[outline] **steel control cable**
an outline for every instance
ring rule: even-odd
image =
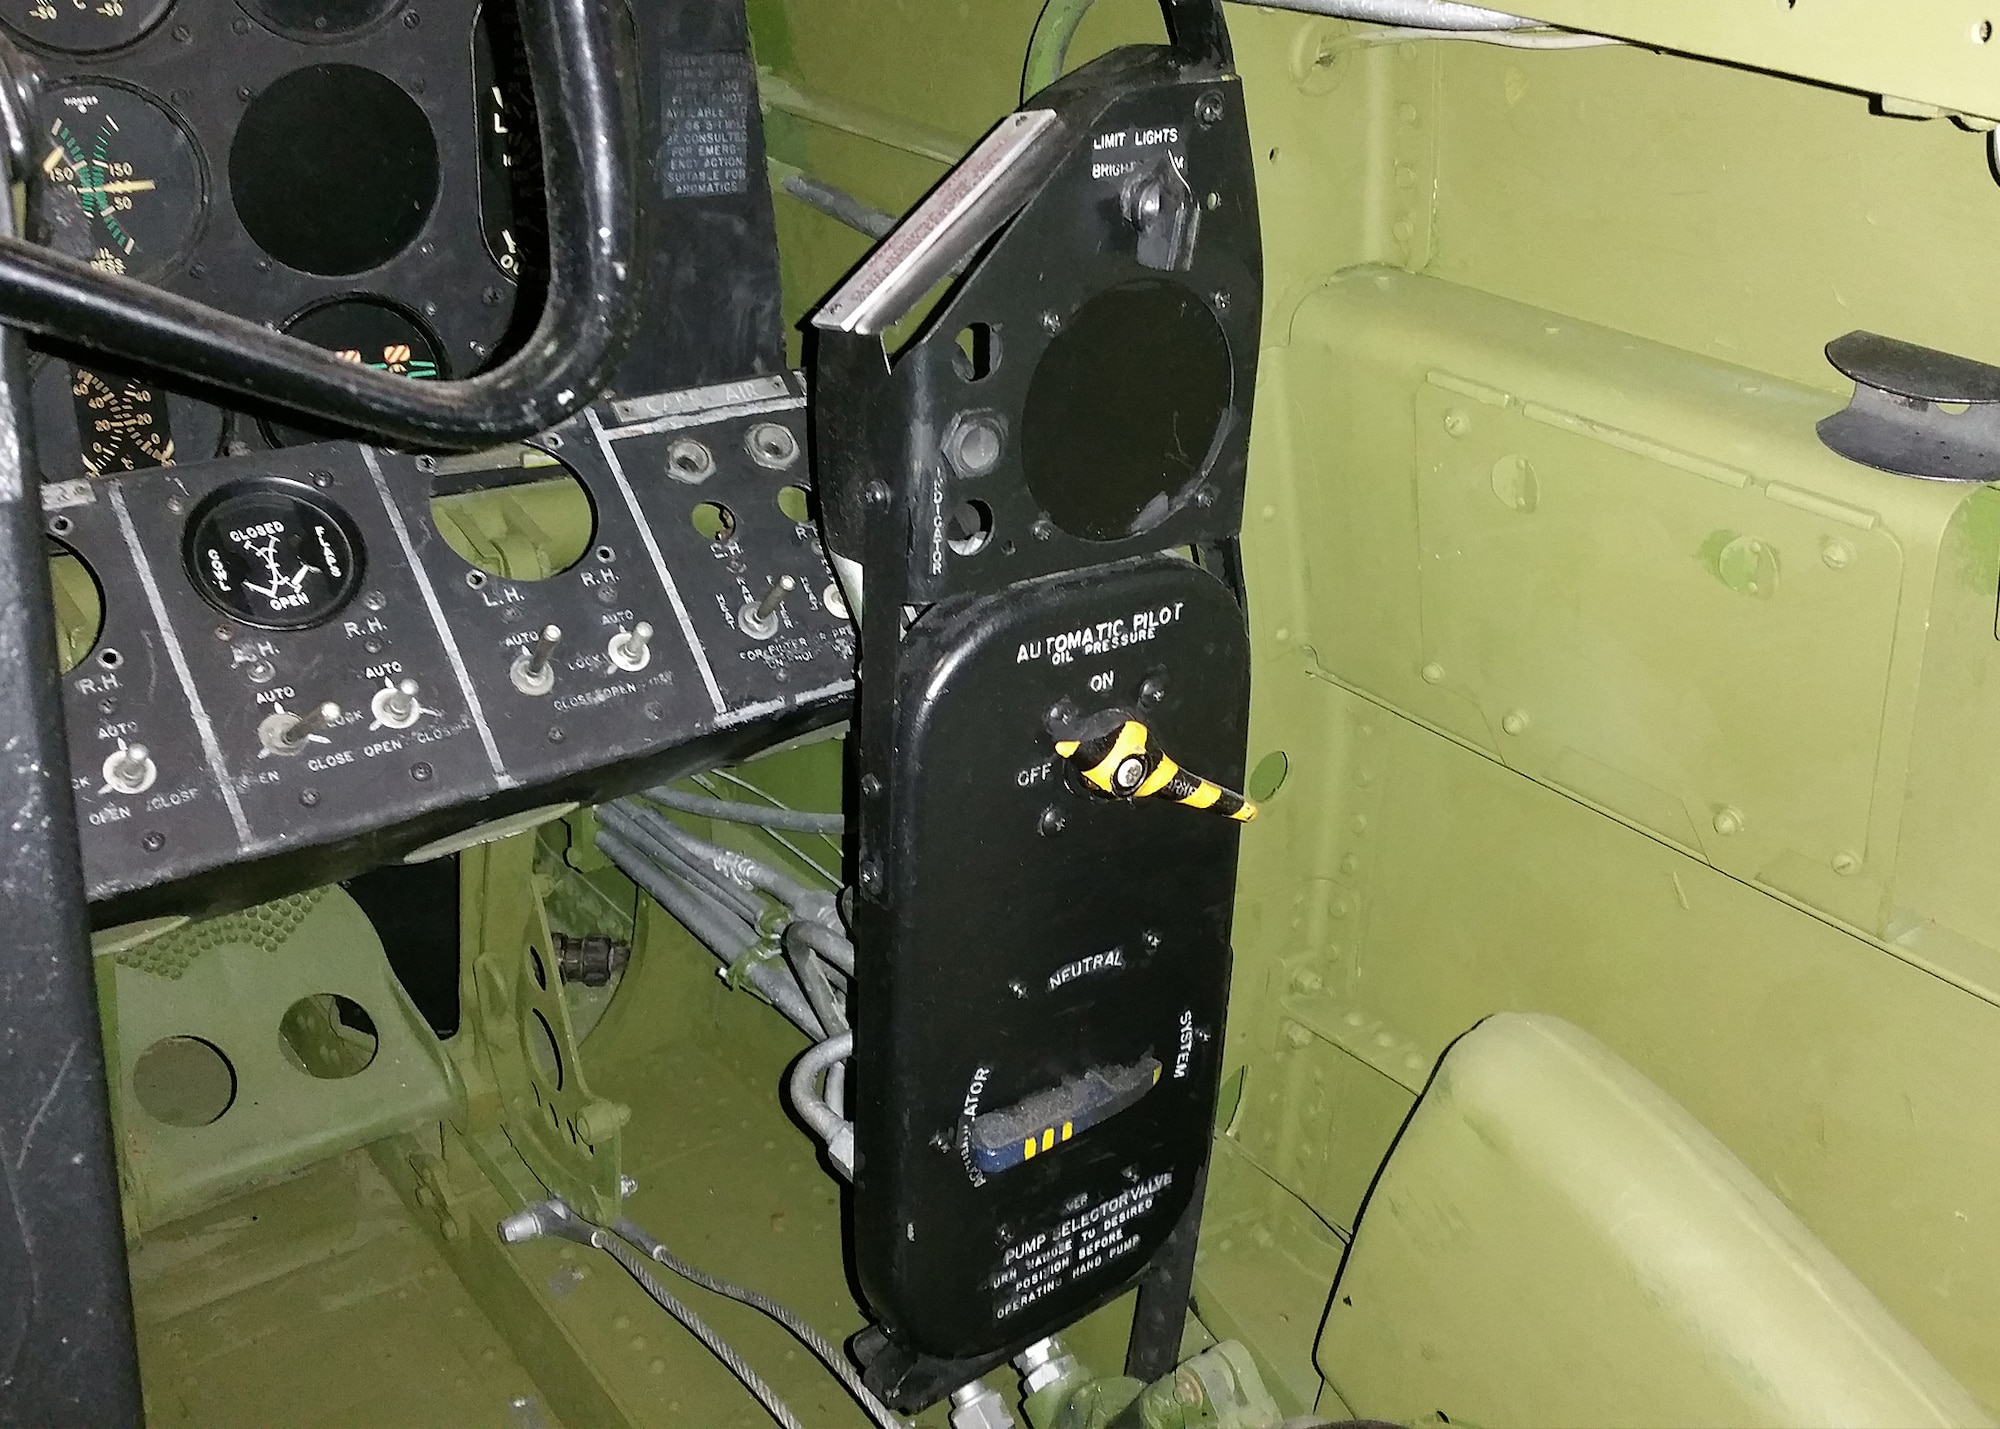
[[[907,1425],[875,1395],[839,1348],[790,1308],[758,1292],[711,1276],[673,1255],[668,1248],[629,1218],[621,1218],[609,1228],[651,1259],[696,1286],[753,1308],[785,1328],[829,1369],[881,1429],[908,1429]]]

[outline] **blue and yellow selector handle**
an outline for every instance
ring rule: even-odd
[[[1257,818],[1258,805],[1244,796],[1186,770],[1155,744],[1147,724],[1127,714],[1102,732],[1076,731],[1076,737],[1058,736],[1054,748],[1093,793],[1121,800],[1160,799],[1222,815],[1243,823]]]

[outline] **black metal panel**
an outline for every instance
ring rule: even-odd
[[[611,389],[620,395],[705,385],[743,375],[780,372],[785,362],[785,343],[772,196],[765,178],[765,148],[744,0],[655,0],[632,7],[639,49],[638,86],[646,167],[641,200],[641,255],[648,306],[654,318],[621,367]]]
[[[1189,1200],[1205,1158],[1219,1070],[1239,824],[1174,806],[1135,807],[1089,798],[1069,788],[1052,747],[1047,714],[1062,699],[1086,709],[1137,699],[1149,680],[1158,695],[1147,720],[1178,759],[1225,782],[1240,782],[1247,720],[1248,650],[1240,609],[1221,583],[1179,557],[1158,557],[1042,578],[960,604],[913,627],[896,687],[864,683],[861,767],[883,780],[880,800],[864,802],[864,818],[886,832],[885,847],[864,838],[863,859],[882,859],[882,891],[859,906],[856,1265],[871,1306],[914,1345],[953,1359],[1048,1332],[1120,1290],[1162,1244]],[[1012,1168],[989,1176],[973,1168],[966,1143],[971,1119],[1099,1067],[1132,1065],[1150,1056],[1163,1066],[1161,1079],[1137,1104]]]
[[[432,459],[331,444],[45,489],[48,531],[88,563],[105,595],[103,634],[64,683],[86,872],[100,923],[169,911],[208,911],[351,874],[475,823],[561,800],[601,798],[844,713],[855,649],[846,616],[826,604],[831,577],[815,540],[778,504],[785,487],[806,493],[803,458],[780,470],[752,457],[751,433],[775,426],[803,450],[803,399],[785,376],[752,385],[655,399],[675,412],[613,427],[591,412],[538,440],[586,489],[596,527],[580,561],[546,580],[509,579],[471,567],[440,536],[430,511]],[[212,495],[251,482],[282,482],[343,515],[364,563],[357,597],[324,622],[296,630],[259,629],[220,613],[196,591],[184,536]],[[341,713],[297,754],[270,751],[261,729],[275,711],[298,715],[331,701]],[[560,628],[546,693],[518,689],[511,666],[549,624]],[[740,609],[785,575],[795,583],[762,641],[738,627]],[[659,441],[701,444],[713,471],[696,484],[672,476]],[[374,702],[403,680],[414,680],[422,713],[407,729],[388,724]],[[618,668],[610,642],[646,623],[653,631],[641,669]],[[131,744],[143,745],[154,772],[120,789],[112,762]],[[731,511],[734,530],[715,541],[696,533],[693,508],[705,503]]]
[[[1219,1071],[1239,824],[1212,811],[1101,796],[1069,772],[1055,745],[1077,717],[1142,722],[1152,746],[1215,784],[1240,786],[1247,729],[1249,647],[1236,586],[1168,550],[1196,547],[1228,577],[1240,524],[1261,308],[1261,262],[1248,129],[1217,6],[1191,0],[1168,7],[1176,46],[1116,52],[1066,78],[996,129],[815,317],[815,415],[829,545],[865,584],[862,698],[853,739],[858,778],[854,1257],[862,1291],[887,1330],[869,1378],[908,1411],[1144,1279],[1149,1292],[1133,1363],[1150,1367],[1178,1330]],[[889,360],[880,333],[953,259],[972,261],[917,337]]]

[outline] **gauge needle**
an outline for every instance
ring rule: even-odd
[[[155,180],[119,180],[100,185],[88,185],[80,184],[76,186],[79,193],[105,194],[119,194],[152,191],[157,187]]]

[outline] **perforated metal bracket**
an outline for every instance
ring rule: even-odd
[[[1858,330],[1829,343],[1825,352],[1832,365],[1856,383],[1850,406],[1820,421],[1816,429],[1825,446],[1848,459],[1888,472],[1933,480],[1982,483],[2000,480],[2000,367]]]

